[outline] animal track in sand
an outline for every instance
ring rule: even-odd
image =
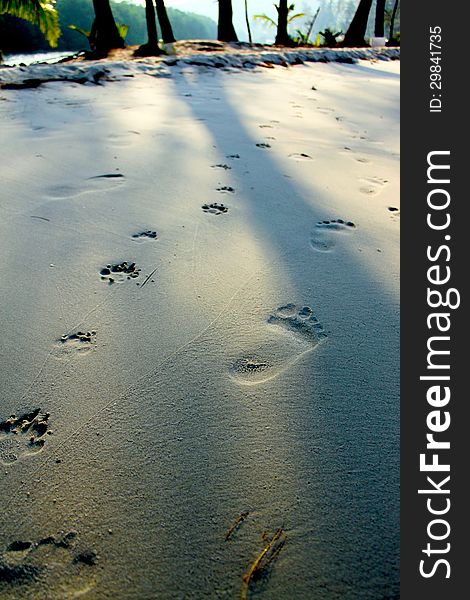
[[[223,186],[216,188],[216,191],[223,193],[235,193],[235,189],[233,187],[229,186]]]
[[[58,185],[50,187],[46,191],[46,195],[50,198],[56,200],[71,198],[87,193],[111,190],[122,184],[125,179],[124,175],[120,173],[108,173],[90,177],[81,185]]]
[[[147,240],[151,239],[155,240],[158,236],[156,231],[148,230],[147,231],[143,231],[132,235],[132,238],[140,241],[143,240]]]
[[[231,154],[226,156],[229,159],[240,159],[240,155],[238,154]]]
[[[256,146],[259,148],[265,148],[263,149],[271,148],[271,145],[268,143],[256,143]]]
[[[227,213],[228,211],[228,207],[227,207],[223,204],[213,203],[209,203],[211,204],[205,204],[201,207],[204,212],[215,214],[217,215]]]
[[[360,192],[366,195],[375,195],[380,192],[383,187],[388,183],[388,180],[377,177],[371,177],[369,178],[364,178],[360,179],[365,183],[360,188]]]
[[[220,163],[222,164],[219,164],[211,165],[211,168],[220,168],[226,170],[230,170],[233,168],[229,166],[230,165]]]
[[[314,249],[321,252],[328,252],[336,245],[335,234],[347,233],[355,229],[356,225],[352,222],[341,219],[333,219],[329,220],[320,221],[316,224],[314,232],[312,233],[310,241],[313,248]]]
[[[101,280],[106,281],[110,284],[119,283],[128,280],[138,278],[140,275],[141,269],[136,267],[136,262],[129,263],[125,261],[121,263],[113,265],[109,264],[100,271]]]
[[[73,531],[57,536],[48,536],[35,541],[18,539],[11,542],[0,554],[0,591],[11,591],[30,585],[34,585],[34,589],[28,597],[55,598],[64,597],[63,583],[71,584],[72,588],[78,585],[77,597],[83,587],[84,569],[95,565],[98,561],[98,555],[94,550],[81,548],[77,542],[77,533]],[[64,570],[60,578],[60,592],[54,587],[57,583],[57,569]],[[75,597],[75,590],[71,589],[72,596],[67,593],[66,597]],[[90,581],[85,589],[91,589]]]
[[[72,352],[83,353],[93,349],[96,345],[96,330],[91,330],[86,332],[78,331],[74,333],[64,334],[57,343],[61,351],[68,353]]]
[[[11,464],[24,457],[35,454],[41,451],[45,444],[47,438],[45,434],[50,434],[48,421],[50,416],[49,413],[40,414],[41,409],[39,408],[31,412],[26,413],[21,416],[12,415],[7,419],[0,423],[0,459],[3,464]]]
[[[255,352],[246,353],[237,359],[233,361],[229,369],[230,376],[238,383],[244,385],[253,385],[265,382],[277,376],[289,368],[306,353],[311,351],[322,341],[327,337],[326,332],[311,308],[307,306],[301,307],[290,303],[277,308],[267,319],[267,324],[272,328],[286,334],[292,338],[292,345],[283,340],[280,346],[275,338],[272,342],[276,347],[266,345]]]

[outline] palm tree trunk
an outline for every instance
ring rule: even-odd
[[[218,31],[218,40],[220,41],[229,42],[238,41],[238,39],[233,24],[233,13],[231,0],[219,0]]]
[[[156,18],[155,7],[152,0],[146,0],[146,4],[145,8],[148,42],[148,46],[158,46],[158,34],[156,22]]]
[[[156,14],[153,0],[146,0],[146,4],[145,8],[147,32],[148,41],[137,49],[134,53],[135,56],[157,56],[163,53],[158,44],[158,33],[156,21]]]
[[[372,0],[360,0],[358,7],[349,27],[347,31],[342,46],[357,47],[365,46],[365,36],[369,14],[371,9]]]
[[[96,31],[95,44],[97,52],[107,52],[112,49],[125,47],[125,44],[118,31],[112,12],[110,5],[109,0],[93,0],[93,4],[95,13],[95,19]]]
[[[289,10],[288,7],[287,0],[280,0],[279,5],[275,5],[278,13],[278,17],[277,32],[275,40],[275,45],[290,45],[291,41],[288,32],[288,14]]]
[[[248,0],[245,0],[245,16],[247,28],[248,35],[249,39],[249,43],[252,44],[252,37],[249,19],[248,6]]]
[[[155,0],[158,17],[162,34],[163,41],[165,44],[170,43],[174,43],[176,40],[174,36],[170,20],[169,19],[165,5],[164,0]]]
[[[385,8],[386,0],[377,0],[376,7],[375,20],[375,24],[374,33],[376,37],[384,37],[384,24]]]
[[[395,2],[392,13],[391,17],[390,28],[389,38],[391,42],[394,38],[394,28],[395,20],[399,2],[399,0],[395,0]]]

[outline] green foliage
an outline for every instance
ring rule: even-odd
[[[129,26],[123,23],[116,23],[116,24],[118,31],[119,34],[122,39],[125,40],[129,29]]]
[[[76,31],[82,35],[88,40],[90,39],[91,31],[88,31],[74,25],[69,25],[68,28],[74,31]]]
[[[58,42],[58,50],[78,50],[88,46],[83,36],[84,32],[89,32],[94,18],[93,4],[91,0],[56,0],[56,5],[62,32]],[[46,50],[48,46],[38,28],[13,17],[0,16],[0,38],[3,52],[17,52]],[[168,8],[167,12],[177,39],[216,39],[217,33],[217,24],[207,17],[174,9]],[[117,23],[126,23],[128,30],[125,42],[130,45],[137,45],[144,44],[147,39],[147,32],[144,6],[123,2],[111,2],[112,11]],[[0,0],[4,2],[10,0]]]
[[[90,42],[91,31],[85,30],[81,28],[74,25],[69,25],[68,27],[69,29],[77,32],[86,38]],[[119,34],[122,39],[125,40],[129,27],[125,24],[115,23]]]
[[[277,27],[277,23],[271,18],[265,14],[258,14],[253,16],[253,19],[256,20],[261,21],[265,24],[269,26]]]
[[[314,45],[310,37],[312,33],[313,27],[318,17],[320,11],[320,7],[319,7],[312,18],[306,23],[306,28],[305,32],[300,29],[296,29],[297,36],[293,38],[294,42],[299,45]]]
[[[51,47],[56,47],[61,33],[59,23],[59,19],[57,11],[55,7],[55,0],[0,0],[0,15],[5,14],[25,20],[39,27],[40,30]]]
[[[337,38],[342,35],[343,32],[341,31],[334,33],[332,29],[328,28],[326,28],[326,29],[318,34],[322,36],[323,40],[323,41],[321,45],[327,47],[335,47],[337,44]]]
[[[263,22],[267,25],[277,27],[277,22],[265,14],[260,14],[252,16],[254,20],[258,20]],[[287,22],[290,23],[294,20],[305,16],[305,13],[298,13],[291,15],[291,14],[295,9],[295,5],[291,4],[288,8],[288,17]],[[278,9],[278,5],[274,5],[277,9]]]

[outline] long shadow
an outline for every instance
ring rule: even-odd
[[[365,591],[378,598],[397,591],[399,534],[398,509],[398,299],[378,282],[358,253],[343,253],[345,279],[341,281],[330,271],[327,255],[315,254],[309,246],[305,223],[313,227],[317,221],[335,216],[325,214],[325,205],[314,206],[307,202],[305,190],[284,175],[277,160],[272,157],[269,150],[260,148],[255,165],[248,165],[248,169],[256,168],[257,174],[243,173],[235,164],[229,174],[231,185],[244,191],[235,201],[248,215],[249,226],[278,270],[291,282],[293,295],[308,302],[308,288],[316,283],[316,273],[320,272],[321,288],[314,291],[316,307],[322,314],[322,303],[342,306],[337,297],[351,294],[347,314],[337,316],[335,327],[341,327],[341,320],[352,339],[346,348],[335,347],[335,353],[321,356],[322,368],[316,369],[311,355],[313,375],[305,383],[311,394],[293,403],[298,407],[287,411],[298,428],[297,442],[293,454],[299,477],[306,475],[319,478],[317,491],[322,497],[305,498],[297,541],[303,552],[302,561],[310,553],[323,557],[324,564],[312,567],[320,579],[310,578],[311,589],[339,585],[343,598],[354,598]],[[213,138],[221,158],[243,150],[263,141],[263,137],[254,137],[244,124],[224,84],[224,75],[220,74],[217,105],[224,119],[211,119],[202,103],[195,102],[205,82],[204,77],[193,73],[191,78],[174,78],[175,88],[195,117],[205,125]],[[326,450],[320,458],[315,452],[319,434]],[[329,343],[344,333],[331,326]],[[227,139],[227,122],[235,133],[236,140]],[[324,189],[309,189],[312,196],[323,197]],[[273,202],[266,200],[272,190]],[[266,314],[275,308],[267,305]],[[307,495],[309,488],[300,486]],[[192,92],[192,99],[183,93]],[[280,192],[285,200],[279,202]],[[321,428],[315,426],[321,419]]]

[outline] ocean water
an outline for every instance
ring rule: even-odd
[[[72,55],[76,52],[70,51],[56,51],[54,52],[45,52],[22,54],[14,54],[4,55],[2,64],[8,66],[13,66],[22,64],[27,65],[42,62],[53,63]]]

